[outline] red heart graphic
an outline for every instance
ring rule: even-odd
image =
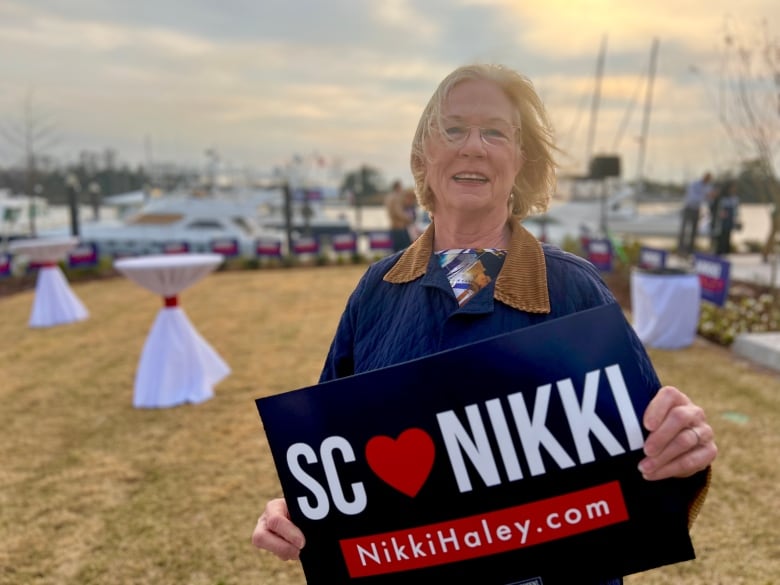
[[[377,436],[370,439],[366,445],[365,451],[367,462],[374,473],[386,483],[401,492],[411,497],[415,497],[427,479],[433,466],[435,451],[434,443],[429,435],[423,430],[416,428],[410,428],[401,433],[396,441],[387,436]]]

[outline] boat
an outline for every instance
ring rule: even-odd
[[[548,211],[525,219],[523,223],[538,239],[559,245],[563,244],[568,239],[578,239],[583,236],[598,237],[614,236],[640,238],[660,238],[665,239],[676,238],[679,231],[681,202],[677,199],[662,198],[654,202],[638,203],[633,188],[629,185],[619,183],[609,192],[589,198],[567,196],[563,199],[554,200]]]
[[[290,229],[288,234],[283,189],[277,188],[218,192],[213,195],[194,192],[176,192],[140,197],[138,192],[111,197],[110,205],[124,204],[124,210],[114,214],[115,219],[96,222],[84,221],[79,224],[79,236],[83,245],[95,244],[98,256],[120,257],[181,251],[200,252],[218,252],[247,257],[255,257],[258,241],[280,242],[280,253],[284,253],[289,239],[314,238],[322,245],[328,245],[334,235],[348,233],[353,228],[345,217],[333,217],[323,212],[324,202],[296,197],[291,202]],[[57,228],[38,232],[42,236],[59,236],[71,233],[69,224]]]
[[[216,198],[171,195],[151,199],[137,211],[128,215],[125,219],[96,222],[85,221],[79,224],[79,238],[82,245],[95,244],[99,256],[121,257],[176,252],[220,252],[230,255],[253,257],[258,239],[283,240],[283,232],[259,226],[255,217],[255,206],[247,202]],[[58,228],[39,232],[40,236],[58,236],[70,233],[70,227],[63,226]]]
[[[26,195],[12,194],[9,189],[0,189],[0,239],[4,244],[9,240],[28,236],[31,228],[30,222],[31,210],[36,225],[43,227],[51,225],[50,209],[46,200],[39,196],[30,197]]]
[[[290,194],[290,228],[294,237],[313,237],[321,241],[329,239],[335,235],[351,232],[354,228],[344,214],[331,214],[333,206],[329,199],[324,198],[318,189],[293,189]],[[242,192],[240,197],[256,206],[255,217],[260,226],[267,229],[286,232],[287,224],[285,193],[282,188],[269,188],[271,189],[255,190]]]

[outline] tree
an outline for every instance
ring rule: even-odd
[[[363,165],[358,169],[346,174],[342,183],[341,188],[342,193],[348,191],[354,195],[355,203],[365,203],[372,199],[375,195],[382,193],[386,190],[386,183],[380,171],[367,165]]]
[[[757,29],[746,33],[737,32],[737,23],[728,21],[724,33],[720,67],[720,82],[718,94],[719,119],[739,157],[751,163],[746,165],[754,179],[764,179],[753,182],[764,192],[758,194],[763,202],[780,204],[780,191],[777,180],[780,161],[780,38],[774,37],[767,22],[763,20]]]
[[[8,123],[0,128],[0,134],[15,148],[21,151],[23,155],[25,171],[25,192],[30,197],[29,216],[29,227],[31,237],[36,235],[35,217],[36,213],[35,197],[41,195],[42,187],[38,180],[38,168],[45,149],[51,147],[57,140],[54,134],[54,126],[48,118],[35,109],[33,99],[33,92],[30,88],[26,93],[23,103],[23,111],[22,118],[16,122]]]

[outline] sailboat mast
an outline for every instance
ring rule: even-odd
[[[656,71],[659,41],[657,37],[653,39],[646,91],[642,129],[639,141],[639,150],[637,166],[637,175],[635,193],[635,202],[637,203],[644,190],[644,177],[643,177],[650,117],[652,106],[652,100],[654,80]]]
[[[588,172],[589,167],[593,153],[597,123],[598,111],[599,109],[601,85],[603,76],[604,64],[607,46],[607,37],[605,34],[602,39],[601,47],[597,61],[595,85],[591,106],[591,113],[587,144],[587,149],[585,158],[586,172]]]

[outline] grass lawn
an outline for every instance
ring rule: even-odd
[[[30,290],[0,299],[0,584],[75,584],[303,585],[303,575],[296,563],[284,563],[253,548],[248,540],[264,501],[281,493],[253,399],[314,383],[347,297],[365,266],[217,272],[182,294],[180,302],[193,324],[232,368],[232,374],[217,386],[215,398],[204,403],[159,410],[137,410],[131,406],[133,379],[141,349],[162,300],[124,278],[78,283],[73,289],[90,311],[89,320],[44,330],[27,327],[33,294]],[[629,577],[627,584],[729,584],[770,585],[780,576],[780,468],[780,376],[735,359],[729,351],[701,340],[686,350],[650,352],[661,378],[682,388],[707,409],[720,449],[710,495],[691,533],[699,560]]]

